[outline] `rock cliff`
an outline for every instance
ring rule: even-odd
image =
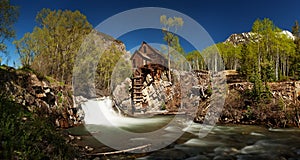
[[[43,77],[36,74],[32,71],[28,69],[21,69],[17,70],[11,67],[1,65],[0,68],[0,95],[10,99],[11,100],[26,107],[30,111],[38,114],[41,116],[51,117],[56,125],[63,128],[67,128],[75,125],[81,122],[78,116],[78,110],[73,107],[73,101],[72,90],[70,86],[61,85],[57,82],[49,78]],[[52,81],[50,84],[50,80]]]

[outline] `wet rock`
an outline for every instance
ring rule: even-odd
[[[70,139],[70,140],[74,140],[76,138],[74,136],[70,135],[68,135]]]
[[[219,155],[217,156],[216,156],[212,159],[215,160],[234,160],[237,159],[233,156],[229,156],[231,155],[227,156],[221,155],[223,156]]]
[[[85,146],[85,149],[90,152],[94,150],[95,149],[89,146]]]
[[[214,149],[214,152],[218,155],[225,155],[223,156],[228,155],[233,155],[239,152],[238,151],[236,148],[232,147],[218,147]]]
[[[79,136],[76,136],[77,141],[78,140],[79,140],[83,139]]]
[[[209,160],[211,159],[204,155],[198,155],[193,157],[191,157],[184,160]]]
[[[88,99],[82,96],[75,96],[74,99],[76,104],[82,104],[84,102],[88,101]]]
[[[252,154],[254,155],[249,154],[247,155],[237,155],[237,159],[240,160],[249,160],[258,159],[256,160],[260,159],[273,160],[285,160],[287,159],[283,157],[270,154]]]
[[[188,158],[188,156],[185,152],[175,149],[167,149],[169,150],[164,150],[158,151],[153,153],[148,156],[149,159],[158,160],[164,159],[169,160],[180,160]]]
[[[241,149],[241,153],[244,154],[258,154],[265,153],[266,151],[264,147],[260,145],[250,145],[252,146],[247,146]]]
[[[213,147],[223,145],[223,143],[214,141],[210,141],[199,139],[198,139],[195,138],[191,139],[184,143],[184,145],[188,146],[201,147]]]

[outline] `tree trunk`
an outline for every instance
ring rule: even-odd
[[[235,57],[234,64],[234,70],[237,70],[237,63],[238,59],[236,58]]]
[[[199,60],[197,55],[196,58],[196,69],[199,70]]]
[[[259,43],[258,41],[258,71],[260,74],[261,70],[261,64],[260,66],[261,61],[260,63],[261,56],[259,46],[260,48]]]
[[[278,74],[279,70],[278,72],[279,64],[279,53],[278,49],[279,50],[277,45],[277,51],[276,58],[275,71],[275,80],[278,81],[279,77],[278,78]]]
[[[218,65],[217,58],[217,54],[215,53],[214,67],[214,71],[217,72],[218,67],[217,63]]]
[[[287,57],[286,62],[286,75],[289,76],[289,57]]]
[[[286,76],[286,58],[284,56],[283,65],[283,76]]]
[[[168,76],[170,83],[172,81],[171,76],[171,72],[170,59],[170,52],[169,45],[170,47],[170,42],[168,42],[167,50],[168,52]]]

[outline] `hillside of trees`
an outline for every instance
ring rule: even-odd
[[[258,19],[253,23],[250,40],[244,43],[236,44],[228,42],[224,42],[218,43],[205,49],[200,54],[197,50],[186,54],[186,58],[191,64],[194,69],[206,69],[203,58],[214,54],[211,48],[213,47],[217,47],[225,65],[225,69],[232,70],[237,70],[250,82],[254,77],[258,77],[264,81],[268,81],[297,80],[300,78],[300,49],[299,23],[296,21],[294,26],[291,27],[295,40],[291,39],[286,35],[281,33],[282,30],[276,26],[270,19],[266,18],[262,20]]]

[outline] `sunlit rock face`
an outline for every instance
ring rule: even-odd
[[[209,97],[208,88],[209,90],[209,76],[208,72],[197,72],[179,71],[173,70],[174,75],[174,84],[168,81],[166,77],[167,72],[164,72],[159,76],[147,74],[145,75],[143,85],[141,92],[143,97],[141,102],[135,104],[134,113],[150,114],[151,113],[174,112],[179,112],[179,110],[185,111],[185,112],[192,108],[196,113],[195,109],[199,105],[199,101],[203,101]],[[113,99],[117,107],[127,114],[132,114],[132,108],[133,104],[132,99],[132,79],[126,78],[123,82],[116,86],[113,92]]]

